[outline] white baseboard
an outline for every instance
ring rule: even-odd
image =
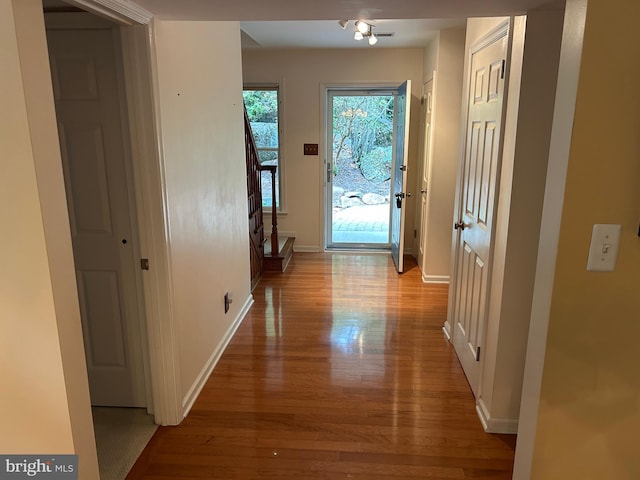
[[[322,252],[322,250],[319,246],[307,245],[298,245],[294,244],[294,249],[293,247],[294,252],[311,253],[315,253]]]
[[[449,284],[450,282],[450,276],[427,275],[423,274],[422,277],[423,283],[432,284]]]
[[[228,328],[223,337],[192,385],[186,395],[184,396],[182,404],[183,408],[183,418],[187,416],[205,384],[242,321],[245,317],[254,302],[253,296],[250,295],[236,318]]]
[[[476,404],[476,410],[484,429],[488,433],[517,434],[518,426],[518,419],[498,418],[492,418],[489,413],[482,399],[479,399]]]

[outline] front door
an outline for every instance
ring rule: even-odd
[[[494,40],[472,52],[468,98],[468,112],[465,134],[464,166],[459,173],[459,207],[455,227],[459,233],[455,251],[457,268],[454,288],[455,296],[453,318],[453,344],[474,394],[478,396],[479,364],[486,321],[490,257],[492,241],[494,209],[497,190],[497,178],[500,159],[500,143],[503,109],[504,73],[508,37],[506,27]]]
[[[404,272],[403,254],[404,250],[404,233],[406,202],[409,195],[406,188],[407,182],[407,176],[409,127],[411,92],[411,81],[407,80],[398,88],[394,142],[394,170],[391,203],[391,254],[399,274]]]
[[[132,228],[122,113],[121,92],[117,77],[114,35],[110,28],[98,29],[48,29],[47,33],[55,101],[70,221],[91,399],[93,405],[139,407],[146,406],[145,381],[142,356],[141,327]]]
[[[393,156],[394,120],[397,116],[395,89],[368,88],[364,89],[332,89],[328,91],[327,100],[329,119],[327,133],[327,165],[326,244],[327,248],[354,249],[390,249],[390,192],[393,167]]]

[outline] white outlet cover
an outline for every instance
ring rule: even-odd
[[[587,271],[614,271],[617,259],[621,234],[621,225],[617,224],[595,224],[592,231],[592,235],[587,266]]]

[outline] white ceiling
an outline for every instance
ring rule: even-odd
[[[361,18],[372,19],[464,18],[475,16],[496,16],[521,14],[549,2],[549,0],[234,0],[132,0],[160,18],[182,20],[232,20],[241,21],[260,20],[332,20]]]
[[[397,47],[424,47],[438,30],[465,24],[466,17],[512,15],[521,14],[548,4],[562,6],[565,0],[234,0],[131,0],[161,19],[219,21],[232,20],[241,22],[243,48],[371,48],[366,40],[356,42],[353,38],[353,19],[366,19],[375,22],[374,33],[394,33],[393,37],[381,37],[374,48]],[[338,24],[338,19],[351,19],[344,31]],[[62,0],[43,0],[60,5]]]
[[[345,29],[341,28],[337,20],[319,20],[315,21],[254,21],[240,22],[243,33],[243,48],[261,47],[272,48],[370,48],[367,39],[359,41],[354,41],[354,21],[349,21]],[[373,30],[374,34],[378,35],[378,42],[376,48],[424,47],[433,37],[438,30],[463,25],[465,20],[453,19],[411,19],[409,20],[375,20]],[[380,36],[380,34],[393,33],[392,37]]]

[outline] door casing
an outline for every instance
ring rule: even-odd
[[[354,95],[361,94],[397,95],[399,85],[394,83],[370,84],[324,84],[320,86],[322,94],[321,113],[323,119],[321,136],[324,140],[321,144],[319,153],[323,160],[320,164],[321,172],[320,178],[321,182],[320,217],[322,219],[320,233],[321,239],[320,243],[326,252],[331,244],[331,217],[328,213],[331,207],[332,195],[328,179],[330,163],[329,158],[333,153],[333,148],[329,137],[332,131],[332,95],[341,93]],[[347,249],[364,249],[385,252],[389,250],[391,244],[357,244],[349,245]],[[394,130],[393,151],[392,155],[395,162],[395,113],[394,115]],[[392,167],[391,185],[394,183],[393,170],[394,163]],[[333,248],[342,248],[341,244]]]

